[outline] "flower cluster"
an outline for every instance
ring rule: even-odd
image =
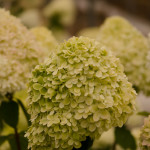
[[[150,82],[148,78],[148,76],[146,64],[147,55],[149,50],[148,40],[136,29],[127,21],[124,19],[120,17],[109,17],[104,23],[101,27],[98,35],[97,39],[103,43],[114,52],[115,55],[120,58],[121,62],[125,68],[125,72],[129,80],[133,85],[146,94],[150,93],[150,85],[149,87]]]
[[[144,120],[144,125],[141,130],[140,142],[140,146],[141,150],[149,150],[150,148],[150,116]]]
[[[49,18],[57,17],[57,18],[62,25],[67,26],[73,23],[73,22],[75,18],[75,5],[73,0],[54,0],[48,4],[44,9],[44,15]]]
[[[4,9],[0,9],[0,71],[0,95],[4,95],[7,93],[12,93],[16,91],[20,90],[25,87],[25,86],[27,79],[29,73],[34,66],[37,65],[41,58],[42,61],[43,57],[44,57],[34,37],[34,35],[23,26],[18,19],[10,15],[9,12],[5,11]]]
[[[24,82],[24,78],[25,80],[29,75],[28,71],[25,75],[24,71],[25,73],[28,69],[27,66],[24,65],[24,68],[22,68],[22,65],[16,61],[15,60],[11,60],[4,56],[1,56],[0,54],[0,71],[1,69],[0,74],[0,95],[4,95],[8,93],[14,93],[15,91],[19,91],[20,89],[20,87],[24,87],[24,83],[26,80]]]
[[[36,28],[32,28],[31,31],[35,36],[37,41],[39,42],[39,44],[42,48],[42,49],[46,56],[49,56],[52,51],[53,53],[56,47],[57,43],[57,42],[53,35],[51,31],[44,27],[34,27]]]
[[[123,71],[123,67],[118,58],[114,57],[110,51],[109,51],[98,42],[94,40],[84,37],[74,37],[58,46],[58,53],[47,60],[44,64],[36,66],[36,67],[32,73],[32,77],[28,85],[28,111],[31,116],[31,120],[32,124],[27,131],[26,136],[29,141],[29,147],[33,150],[64,150],[70,150],[74,147],[77,148],[81,147],[81,141],[85,140],[88,135],[92,138],[97,138],[104,132],[114,126],[122,126],[135,109],[135,96],[136,94],[131,85],[128,81]]]

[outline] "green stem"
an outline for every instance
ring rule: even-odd
[[[13,99],[13,93],[7,93],[6,96],[6,98],[10,101],[14,100]]]
[[[30,116],[27,112],[25,107],[22,102],[18,99],[17,100],[18,102],[23,111],[25,116],[28,123],[28,126],[32,125],[31,124],[30,120]]]

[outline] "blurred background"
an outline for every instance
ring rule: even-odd
[[[150,0],[0,0],[0,7],[6,8],[6,9],[10,10],[12,14],[20,18],[25,25],[30,28],[36,26],[42,25],[46,26],[55,32],[57,30],[62,31],[62,30],[66,31],[66,35],[70,36],[77,35],[80,30],[85,28],[92,27],[97,27],[102,24],[106,17],[114,15],[118,15],[122,16],[126,18],[140,30],[145,34],[150,30]]]
[[[68,38],[72,36],[79,36],[81,35],[90,37],[95,38],[99,29],[100,25],[104,22],[105,18],[117,15],[122,16],[128,20],[138,29],[146,36],[150,31],[150,0],[0,0],[0,7],[8,10],[15,16],[21,19],[22,23],[29,28],[32,28],[38,26],[45,26],[50,29],[53,33],[57,41],[61,42]],[[99,145],[110,145],[114,142],[113,129],[112,130],[103,135],[100,142],[96,141],[94,145],[94,149],[96,150]],[[150,97],[145,97],[140,93],[137,99],[140,111],[150,111]],[[131,128],[136,126],[138,129],[143,123],[142,117],[133,117],[129,121],[129,127]],[[23,120],[20,124],[21,131],[27,128],[27,123]],[[139,136],[139,131],[134,128],[133,133],[136,138]],[[5,134],[12,132],[6,128]],[[2,150],[7,149],[9,150],[9,146],[5,146]]]

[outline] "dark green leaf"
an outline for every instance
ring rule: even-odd
[[[147,117],[150,115],[150,112],[142,111],[143,112],[139,112],[136,114]]]
[[[3,123],[1,119],[0,120],[0,133],[3,129]]]
[[[30,118],[30,116],[27,112],[25,107],[22,102],[18,99],[17,100],[18,102],[23,111],[26,118],[29,126],[31,125]]]
[[[133,85],[133,87],[137,94],[138,92],[139,94],[140,90],[137,86]]]
[[[81,148],[78,149],[74,148],[72,149],[75,150],[89,150],[93,144],[93,140],[89,137],[87,137],[86,140],[81,143],[82,144]]]
[[[0,105],[0,132],[1,132],[3,128],[2,115],[1,104]]]
[[[0,145],[2,145],[5,141],[5,139],[6,141],[8,137],[6,136],[0,136]]]
[[[16,128],[16,127],[18,123],[18,104],[14,101],[10,100],[12,101],[7,102],[3,101],[5,102],[2,102],[1,106],[2,118],[5,122],[6,123],[11,126],[11,127]]]
[[[129,148],[133,150],[136,150],[136,144],[135,140],[130,131],[131,130],[128,130],[124,125],[122,128],[116,127],[115,130],[115,138],[116,144],[119,144],[122,148],[126,149]]]
[[[24,132],[22,132],[19,134],[19,138],[21,149],[22,150],[27,150],[28,142],[26,138],[24,136]],[[17,150],[17,146],[15,136],[16,135],[13,134],[9,135],[8,141],[10,145],[11,149],[12,150]]]

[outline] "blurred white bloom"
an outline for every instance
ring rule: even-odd
[[[111,52],[106,49],[103,45],[96,41],[85,37],[74,37],[58,46],[58,53],[55,54],[55,57],[51,57],[43,64],[37,66],[32,73],[32,77],[28,85],[28,92],[29,96],[28,101],[29,107],[28,111],[31,116],[31,120],[32,124],[29,128],[26,134],[29,141],[29,147],[33,150],[41,150],[45,149],[60,150],[64,149],[67,150],[72,150],[73,147],[77,148],[81,148],[81,142],[86,140],[87,135],[94,139],[99,137],[103,132],[113,127],[117,126],[121,127],[126,121],[128,117],[132,114],[135,109],[135,96],[136,94],[131,85],[128,81],[123,71],[123,67],[118,58],[114,57]]]
[[[150,148],[150,116],[146,118],[145,117],[144,124],[144,125],[141,130],[140,141],[140,147],[141,149],[139,150],[149,150]]]
[[[23,14],[22,12],[19,17],[23,24],[30,28],[41,25],[42,20],[41,19],[40,14],[38,10],[39,9],[28,9],[24,11],[23,10]]]
[[[45,27],[34,27],[36,28],[32,28],[31,31],[35,36],[36,40],[38,41],[40,46],[42,47],[42,51],[46,53],[44,54],[48,57],[52,52],[55,52],[57,44],[57,42],[52,33],[52,32]]]
[[[26,84],[28,78],[30,73],[34,66],[44,59],[44,56],[40,47],[36,41],[34,35],[23,26],[18,19],[13,16],[10,15],[9,12],[5,11],[4,9],[0,9],[0,71],[0,95],[4,95],[7,93],[14,93],[14,92],[22,89],[25,88]]]
[[[98,35],[96,39],[100,41],[113,51],[116,56],[120,58],[121,61],[124,66],[125,72],[130,81],[134,86],[148,95],[150,94],[150,78],[148,74],[150,73],[149,70],[147,73],[147,66],[146,68],[147,60],[146,62],[149,49],[148,41],[146,37],[145,37],[135,28],[126,20],[120,17],[109,17],[100,28],[99,34]]]
[[[59,17],[56,19],[59,19],[59,21],[62,25],[67,26],[71,25],[74,21],[75,17],[75,7],[74,0],[54,0],[52,1],[46,6],[44,10],[44,14],[46,17],[53,18],[55,16]]]
[[[17,61],[9,59],[6,57],[2,55],[0,55],[0,95],[4,95],[8,93],[13,93],[20,90],[20,89],[25,87],[25,82],[27,82],[27,78],[29,77],[28,67],[24,65],[24,66]]]

